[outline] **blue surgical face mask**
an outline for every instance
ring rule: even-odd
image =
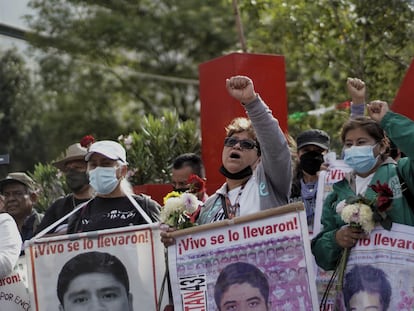
[[[378,157],[375,157],[373,150],[375,148],[376,144],[375,145],[353,146],[344,150],[344,162],[352,168],[358,173],[366,173],[370,171],[375,165],[377,163]]]
[[[99,167],[99,166],[89,172],[89,178],[90,184],[98,194],[108,194],[115,190],[119,182],[116,175],[116,167]]]

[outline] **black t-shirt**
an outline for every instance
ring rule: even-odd
[[[146,221],[127,197],[107,198],[95,197],[76,213],[69,218],[68,229],[67,233],[85,232],[129,226],[134,225],[146,224]],[[142,208],[154,222],[158,222],[160,207],[158,203],[148,197],[141,195],[134,195],[133,197]]]
[[[69,194],[65,196],[60,198],[59,198],[53,202],[51,206],[45,211],[45,214],[40,224],[37,226],[35,234],[39,233],[41,231],[57,221],[72,211],[75,207],[81,203],[85,202],[90,199],[78,199],[73,196],[73,194]],[[64,224],[68,222],[67,219],[60,224]],[[54,232],[55,228],[53,228],[49,233]]]

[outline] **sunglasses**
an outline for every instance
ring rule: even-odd
[[[237,144],[239,144],[240,148],[243,149],[252,149],[258,146],[256,144],[255,142],[251,140],[243,139],[240,140],[233,137],[226,137],[224,141],[224,146],[230,147],[234,147]]]

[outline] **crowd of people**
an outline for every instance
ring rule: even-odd
[[[204,188],[196,194],[202,204],[201,211],[196,221],[201,225],[250,214],[298,201],[303,202],[310,231],[315,221],[315,210],[319,170],[330,170],[324,156],[330,151],[330,135],[321,129],[309,129],[299,134],[295,140],[296,148],[294,157],[278,121],[256,91],[252,80],[245,76],[234,76],[226,80],[227,92],[243,106],[249,118],[235,118],[225,128],[226,135],[221,153],[222,163],[220,171],[226,182],[208,196]],[[62,157],[53,163],[64,175],[71,192],[53,202],[43,215],[36,211],[35,206],[39,190],[33,179],[23,172],[12,172],[0,181],[1,207],[0,270],[1,277],[10,274],[19,255],[24,251],[22,242],[29,240],[37,234],[67,234],[92,231],[159,222],[161,205],[146,195],[133,193],[131,185],[126,178],[128,169],[127,155],[124,147],[115,141],[103,140],[94,142],[86,148],[77,143],[69,146]],[[393,181],[393,208],[386,212],[393,222],[414,226],[414,211],[403,191],[414,191],[414,168],[411,161],[413,157],[414,121],[389,110],[388,103],[378,100],[365,104],[366,91],[364,82],[354,78],[347,81],[348,90],[352,99],[350,119],[343,126],[341,136],[343,145],[342,154],[345,163],[353,169],[344,179],[333,185],[333,189],[324,202],[321,219],[322,229],[311,241],[311,249],[318,265],[325,270],[334,270],[343,250],[352,247],[367,235],[360,229],[352,227],[341,220],[336,207],[352,195],[363,194],[372,199],[375,195],[370,186],[379,180],[382,184]],[[262,287],[260,271],[256,271],[254,266],[246,264],[241,266],[231,263],[223,271],[218,280],[214,296],[219,310],[224,310],[226,305],[244,304],[250,297],[238,296],[226,303],[226,297],[233,295],[234,284],[241,284],[237,273],[249,271],[253,274],[258,274],[251,283],[243,285],[250,288],[262,310],[269,310],[268,289]],[[188,177],[194,174],[205,181],[206,175],[201,158],[195,154],[188,153],[178,156],[172,164],[172,186],[176,192],[188,192]],[[76,277],[70,270],[61,273],[63,290],[59,297],[62,306],[66,303],[65,292]],[[176,228],[170,228],[161,233],[161,240],[167,248],[175,241],[169,233]],[[126,298],[124,304],[130,308],[131,298],[128,288],[121,291]],[[391,156],[392,144],[399,157]],[[68,281],[63,281],[63,273],[68,275]],[[115,276],[114,281],[119,282],[119,276]]]

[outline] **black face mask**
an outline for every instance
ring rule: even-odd
[[[232,173],[230,172],[222,165],[220,168],[220,173],[226,177],[227,178],[233,179],[236,180],[240,180],[252,175],[253,174],[252,170],[250,166],[248,166],[242,170],[236,173]]]
[[[66,176],[66,182],[67,186],[71,189],[71,191],[76,193],[77,192],[81,190],[85,185],[89,184],[89,180],[88,175],[84,172],[80,172],[72,170],[70,170],[65,174]]]
[[[310,175],[316,175],[316,174],[320,169],[321,164],[324,162],[323,157],[323,156],[320,152],[314,151],[309,151],[301,156],[300,159],[300,167],[301,167],[303,171]]]

